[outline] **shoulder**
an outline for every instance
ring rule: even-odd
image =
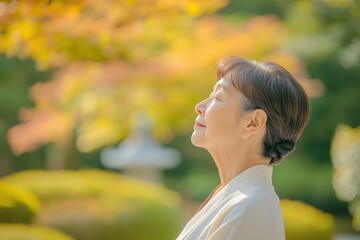
[[[261,194],[245,195],[241,193],[238,193],[229,201],[226,208],[224,209],[226,213],[226,218],[237,218],[246,217],[247,219],[252,216],[255,217],[262,217],[262,219],[270,217],[277,214],[281,215],[279,203],[279,200],[276,194]]]
[[[228,203],[218,216],[217,222],[218,226],[225,225],[231,225],[236,228],[241,228],[240,226],[248,227],[255,226],[264,226],[263,231],[267,231],[271,232],[276,229],[283,227],[283,223],[281,211],[279,203],[279,199],[275,193],[271,193],[263,192],[255,194],[245,195],[243,193],[237,192],[233,197]]]
[[[238,197],[233,198],[229,203],[217,217],[210,232],[212,233],[212,238],[208,239],[237,239],[238,236],[242,236],[245,239],[283,239],[284,234],[283,223],[280,208],[278,202],[276,205],[276,199],[255,195],[251,196],[236,198]],[[226,238],[220,238],[220,236],[230,236]]]

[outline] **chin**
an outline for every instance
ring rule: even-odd
[[[198,134],[195,132],[194,132],[191,137],[191,141],[194,146],[200,147],[204,147],[204,140],[203,136],[199,136],[199,134]]]

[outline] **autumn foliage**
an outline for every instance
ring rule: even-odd
[[[142,0],[102,1],[81,0],[74,3],[59,1],[12,1],[4,5],[5,11],[1,14],[0,37],[0,50],[9,56],[32,57],[40,69],[52,68],[54,72],[53,79],[33,85],[29,92],[35,108],[22,108],[19,113],[20,123],[9,130],[8,137],[14,153],[19,154],[29,151],[50,142],[62,144],[75,135],[77,148],[81,151],[86,152],[115,143],[125,137],[128,132],[133,113],[139,110],[146,112],[154,127],[154,134],[163,140],[170,139],[174,133],[183,133],[192,129],[194,115],[193,107],[195,103],[209,94],[215,81],[214,67],[219,58],[229,55],[235,55],[253,59],[276,61],[291,71],[312,97],[321,94],[321,84],[317,81],[309,80],[303,65],[298,58],[285,50],[284,45],[287,34],[286,27],[274,16],[259,16],[245,22],[231,23],[216,15],[210,15],[227,3],[219,0],[205,1]]]

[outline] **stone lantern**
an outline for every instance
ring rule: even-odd
[[[122,169],[129,175],[150,182],[161,183],[162,179],[162,170],[176,167],[180,160],[180,154],[174,149],[162,147],[157,141],[152,138],[150,131],[151,128],[149,122],[144,114],[140,112],[136,117],[133,130],[129,137],[119,144],[117,148],[105,148],[101,153],[101,161],[104,166],[111,169]]]

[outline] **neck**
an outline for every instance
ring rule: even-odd
[[[227,150],[225,146],[220,148],[214,149],[215,148],[207,149],[213,158],[216,165],[218,169],[219,174],[221,183],[220,185],[220,189],[227,184],[234,178],[246,170],[256,165],[266,164],[267,165],[269,164],[269,160],[259,154],[256,154],[252,151],[244,151],[250,148],[232,148]]]

